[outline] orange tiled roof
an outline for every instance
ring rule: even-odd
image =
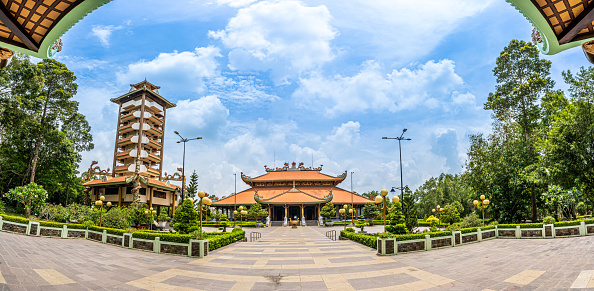
[[[121,184],[125,184],[125,180],[130,177],[128,176],[118,176],[120,177],[111,178],[104,182],[102,179],[93,180],[83,183],[84,186],[98,186],[102,185]],[[181,189],[181,187],[174,185],[167,186],[165,182],[154,179],[148,179],[148,183],[150,186],[154,186],[170,190]]]
[[[300,181],[329,181],[344,180],[343,174],[337,177],[334,177],[329,175],[323,174],[318,171],[302,171],[299,170],[295,171],[279,171],[269,172],[263,175],[253,178],[247,177],[249,176],[242,175],[242,179],[245,181],[293,181],[291,180]]]
[[[374,201],[337,187],[299,186],[295,188],[301,192],[288,192],[293,187],[279,187],[251,188],[237,193],[237,198],[235,203],[235,196],[231,195],[213,203],[215,205],[250,204],[255,204],[254,195],[256,189],[258,195],[263,201],[278,204],[291,204],[321,202],[332,191],[333,196],[332,203],[351,203],[351,198],[354,203],[366,203]]]

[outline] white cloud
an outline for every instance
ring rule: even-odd
[[[209,95],[196,100],[181,100],[177,102],[177,106],[169,110],[167,116],[168,123],[181,133],[183,131],[185,137],[199,135],[211,138],[216,138],[221,128],[225,126],[229,115],[229,111],[215,95]]]
[[[442,106],[449,102],[450,92],[463,87],[464,83],[461,77],[454,72],[454,62],[446,59],[438,62],[430,61],[415,68],[404,68],[400,70],[395,69],[390,73],[384,74],[379,63],[371,61],[366,62],[361,71],[354,76],[348,77],[337,75],[332,78],[327,78],[319,74],[314,74],[309,78],[300,78],[300,86],[293,94],[294,99],[304,107],[313,109],[324,108],[327,115],[334,115],[339,113],[375,111],[387,110],[393,112],[423,106],[434,108]],[[463,97],[469,99],[468,95]]]
[[[220,5],[227,5],[233,7],[241,7],[246,6],[253,3],[254,2],[258,1],[256,0],[217,0],[217,3]]]
[[[119,30],[123,28],[122,26],[104,25],[94,25],[92,28],[92,34],[98,38],[101,43],[104,47],[109,47],[110,45],[110,38],[113,31]]]
[[[271,71],[276,83],[290,82],[288,79],[306,71],[317,68],[335,57],[329,42],[337,35],[337,31],[329,24],[331,16],[326,6],[308,7],[297,1],[270,2],[264,1],[239,10],[236,16],[231,19],[224,30],[210,31],[209,36],[222,41],[225,46],[232,49],[229,55],[229,67],[234,70],[248,70]]]
[[[219,78],[215,78],[208,83],[209,91],[211,92],[215,92],[220,98],[238,103],[253,103],[262,104],[262,103],[275,101],[280,99],[278,96],[270,94],[266,92],[270,88],[268,86],[262,85],[262,81],[253,76],[241,76],[239,75],[232,78],[221,77]]]
[[[121,85],[138,82],[145,78],[154,83],[165,87],[170,86],[173,88],[181,86],[192,86],[193,91],[201,92],[204,88],[204,78],[218,77],[219,73],[217,70],[218,63],[215,58],[221,57],[219,48],[211,46],[197,48],[193,51],[185,51],[181,52],[175,51],[171,53],[160,53],[155,59],[148,61],[142,60],[138,62],[128,65],[126,71],[116,73],[118,81]]]
[[[331,24],[341,31],[343,38],[339,37],[336,40],[337,44],[347,47],[354,51],[359,55],[385,60],[395,60],[401,63],[406,63],[431,53],[450,34],[469,18],[482,12],[495,1],[491,0],[480,1],[472,0],[426,0],[422,1],[398,0],[376,0],[372,1],[362,0],[347,1],[339,0],[323,1],[333,16]],[[319,1],[309,0],[305,3],[319,3]]]

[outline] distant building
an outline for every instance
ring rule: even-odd
[[[93,200],[97,200],[101,195],[105,196],[105,202],[109,201],[118,206],[127,205],[135,201],[133,191],[138,186],[138,202],[146,203],[151,207],[156,207],[159,212],[161,207],[169,207],[172,211],[177,204],[179,187],[170,184],[169,180],[181,180],[181,175],[176,173],[172,176],[163,177],[162,167],[166,110],[176,106],[158,94],[159,87],[145,81],[136,84],[132,84],[129,92],[119,97],[110,100],[119,105],[117,127],[114,150],[113,166],[111,171],[102,171],[97,167],[93,168],[94,162],[88,172],[89,176],[93,174],[103,174],[105,178],[86,182],[84,185],[92,189]]]
[[[274,222],[296,217],[307,221],[307,225],[317,225],[321,207],[328,202],[334,203],[337,209],[345,204],[354,205],[355,212],[354,217],[361,215],[364,204],[374,201],[336,186],[346,179],[347,172],[335,177],[321,173],[322,167],[314,168],[304,167],[302,162],[298,166],[294,161],[291,168],[287,162],[282,168],[271,169],[265,166],[266,174],[252,178],[241,173],[241,179],[252,188],[234,194],[212,203],[213,207],[219,208],[233,221],[233,212],[238,205],[251,205],[260,202],[269,212],[270,219]],[[348,220],[352,217],[348,215]]]

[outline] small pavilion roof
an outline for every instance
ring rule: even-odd
[[[65,32],[88,14],[112,0],[5,0],[0,2],[0,47],[23,53],[40,58],[48,58],[61,49],[61,42],[57,41]]]
[[[152,97],[162,101],[165,105],[165,109],[176,107],[176,104],[172,103],[165,98],[159,94],[158,90],[160,87],[153,84],[145,80],[141,82],[136,84],[130,84],[131,88],[129,92],[125,94],[115,98],[109,100],[117,104],[123,103],[128,101],[125,98],[138,92],[145,91],[151,93]]]
[[[594,2],[586,0],[505,0],[508,2],[524,15],[527,20],[531,22],[539,34],[533,33],[533,39],[544,54],[552,55],[562,51],[582,44],[583,42],[594,39]]]
[[[83,183],[84,186],[99,186],[120,185],[128,185],[125,180],[131,177],[127,176],[120,176],[106,180],[102,179],[93,180]],[[176,190],[181,190],[181,187],[174,185],[169,185],[165,182],[153,179],[148,179],[147,185],[150,186],[171,191]]]

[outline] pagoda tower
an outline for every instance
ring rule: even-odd
[[[158,93],[158,87],[145,80],[136,84],[132,84],[128,93],[110,100],[119,105],[112,172],[112,177],[125,176],[133,176],[138,163],[140,175],[153,179],[162,180],[162,167],[166,110],[176,106]]]

